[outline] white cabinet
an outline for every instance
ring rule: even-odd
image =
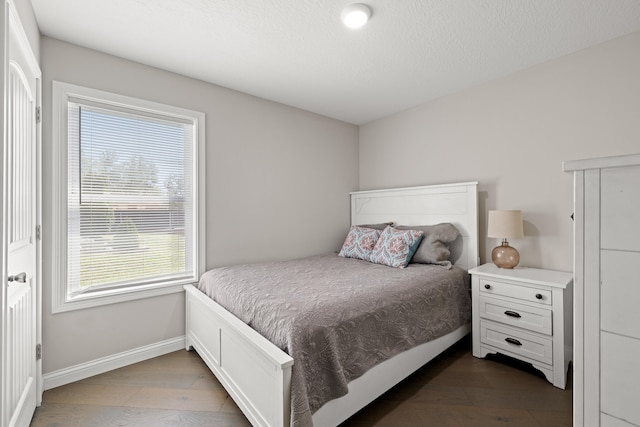
[[[532,364],[536,368],[544,373],[547,379],[557,387],[564,389],[566,385],[567,372],[572,355],[572,273],[529,268],[502,269],[492,264],[485,264],[469,271],[472,275],[472,284],[473,314],[472,321],[473,355],[477,357],[484,357],[490,353],[501,353]]]
[[[640,261],[640,154],[564,162],[563,170],[574,173],[574,206],[575,212],[574,235],[575,305],[574,402],[574,426],[640,426],[640,310],[637,305],[640,300],[640,283],[637,272]]]

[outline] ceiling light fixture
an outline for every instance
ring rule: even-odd
[[[362,27],[366,24],[369,19],[371,15],[371,9],[367,5],[359,3],[355,3],[357,4],[352,4],[344,8],[341,14],[341,19],[345,26],[353,29]]]

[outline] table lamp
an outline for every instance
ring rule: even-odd
[[[503,239],[501,245],[494,248],[491,255],[493,263],[500,268],[512,269],[519,264],[519,252],[508,244],[508,238],[520,238],[524,236],[522,218],[520,210],[490,210],[488,213],[488,230],[487,234],[489,238],[498,238]]]

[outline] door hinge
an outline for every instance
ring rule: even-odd
[[[37,241],[42,239],[41,234],[41,225],[37,225],[35,231]]]
[[[40,123],[41,119],[41,107],[37,105],[35,113],[36,117],[36,123]]]
[[[40,360],[42,357],[42,346],[41,344],[37,344],[36,347],[36,360]]]

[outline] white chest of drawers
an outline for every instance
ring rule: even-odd
[[[563,169],[574,174],[574,206],[575,212],[574,235],[575,306],[574,406],[574,427],[607,427],[640,426],[640,310],[637,303],[640,298],[640,282],[637,271],[640,261],[640,153],[630,155],[571,161],[563,163]]]
[[[472,318],[473,356],[484,357],[490,353],[501,353],[529,363],[542,372],[554,386],[564,389],[566,385],[567,372],[572,356],[572,287],[573,281],[571,273],[530,268],[502,269],[492,264],[485,264],[468,271],[472,276],[473,314]]]

